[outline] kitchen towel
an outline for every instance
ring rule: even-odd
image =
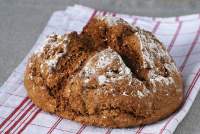
[[[170,134],[174,132],[177,126],[183,119],[189,110],[200,88],[200,36],[200,14],[196,14],[184,16],[164,18],[150,17],[145,17],[100,11],[79,5],[73,5],[75,6],[68,7],[63,11],[57,11],[53,13],[44,30],[29,53],[20,64],[13,72],[5,83],[0,87],[0,133],[8,133],[41,134],[48,133],[62,134],[60,133],[71,134],[76,133],[91,134],[95,133],[100,134],[120,134],[124,133],[129,134]],[[105,15],[121,17],[130,23],[152,32],[163,42],[175,61],[179,69],[182,73],[184,81],[185,102],[180,110],[169,117],[163,120],[153,124],[132,128],[114,129],[104,128],[100,128],[92,126],[87,126],[65,119],[59,117],[42,111],[41,109],[37,108],[27,96],[27,94],[23,84],[23,74],[27,60],[33,52],[42,47],[43,42],[48,35],[54,33],[63,34],[67,32],[76,31],[80,32],[85,24],[87,24],[91,17],[96,15],[100,15],[105,16]]]

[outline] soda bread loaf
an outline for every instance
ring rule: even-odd
[[[119,128],[124,127],[130,127],[152,123],[160,120],[168,116],[177,110],[181,105],[183,101],[183,82],[180,74],[173,60],[163,45],[152,33],[130,25],[120,18],[106,17],[101,17],[97,16],[90,21],[83,29],[83,31],[79,34],[75,32],[63,35],[58,35],[54,34],[49,36],[46,40],[42,49],[32,55],[29,60],[26,68],[24,82],[28,95],[38,107],[47,112],[53,113],[64,118],[76,121],[88,125],[93,125],[103,127]]]

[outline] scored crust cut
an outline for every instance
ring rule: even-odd
[[[122,19],[107,16],[103,17],[97,16],[88,23],[80,34],[73,32],[69,34],[61,35],[54,34],[49,36],[45,42],[42,49],[31,56],[26,67],[24,82],[28,95],[37,106],[45,111],[55,114],[67,119],[73,120],[88,125],[94,125],[102,127],[110,127],[114,128],[129,127],[152,123],[160,120],[168,116],[177,110],[181,105],[183,101],[183,82],[180,73],[176,67],[173,60],[163,45],[152,33],[130,25]]]

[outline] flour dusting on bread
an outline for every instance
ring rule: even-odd
[[[108,48],[104,50],[94,55],[94,56],[90,58],[80,73],[80,77],[87,82],[89,82],[89,79],[93,78],[98,80],[96,81],[98,81],[100,85],[108,83],[114,83],[120,80],[126,79],[129,84],[132,82],[132,74],[129,68],[124,64],[122,59],[120,55],[116,52],[110,48]]]

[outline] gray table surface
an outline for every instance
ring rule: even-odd
[[[65,9],[68,5],[80,4],[92,7],[100,10],[104,10],[125,13],[138,15],[151,16],[159,16],[163,17],[181,15],[195,13],[200,13],[200,0],[0,0],[0,86],[6,80],[12,71],[22,60],[32,47],[36,40],[38,36],[42,31],[52,13],[56,10],[61,10]],[[199,105],[200,97],[199,93],[191,109],[188,114],[183,121],[178,127],[175,132],[175,134],[200,134],[200,103]]]

